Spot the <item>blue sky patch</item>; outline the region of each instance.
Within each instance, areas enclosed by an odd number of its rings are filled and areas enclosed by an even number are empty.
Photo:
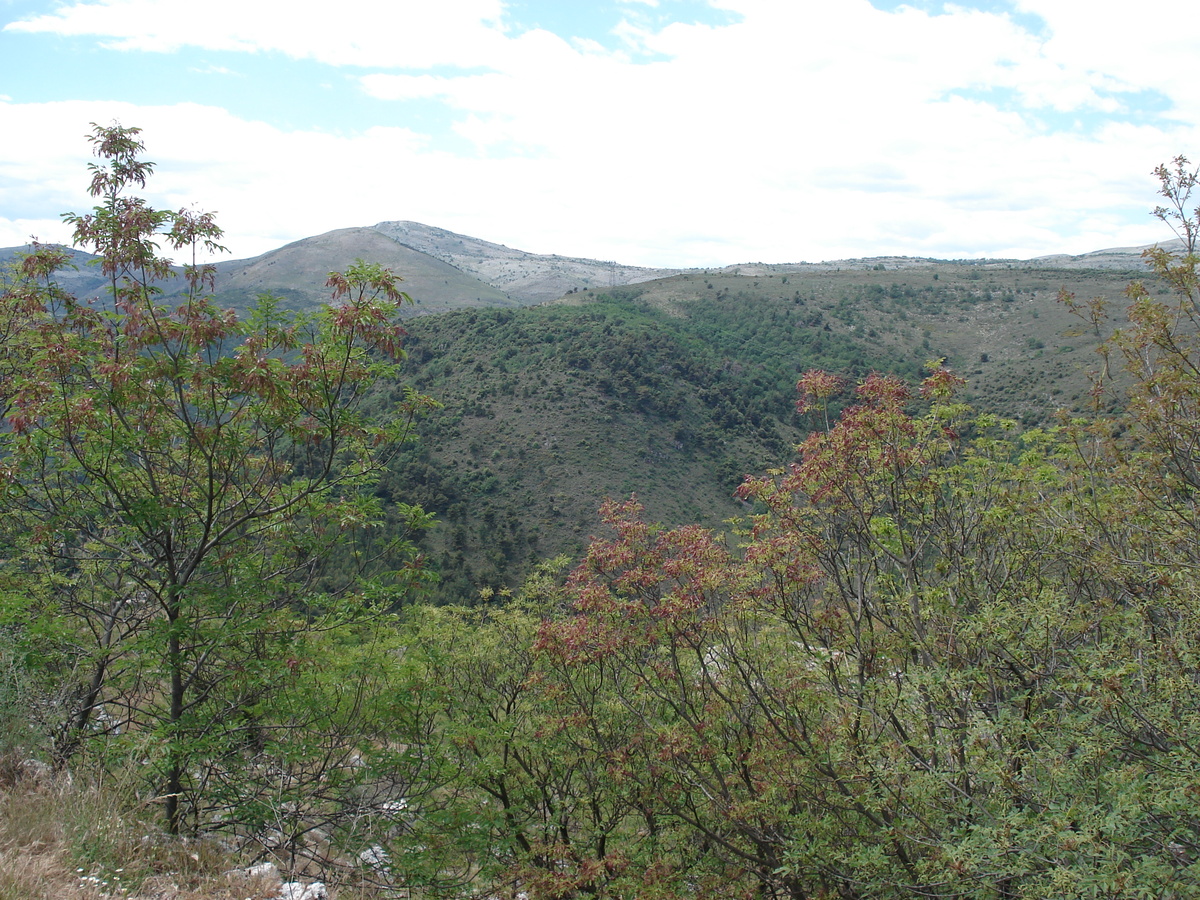
[[[943,0],[871,0],[871,6],[886,12],[894,12],[905,6],[920,10],[932,15],[943,15],[949,13],[948,6],[1005,16],[1029,33],[1042,36],[1046,30],[1046,23],[1042,18],[1034,14],[1017,10],[1014,4],[1005,0],[962,0],[958,2],[948,3]]]

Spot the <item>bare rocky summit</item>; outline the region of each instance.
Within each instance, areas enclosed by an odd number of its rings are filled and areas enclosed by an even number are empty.
[[[502,245],[410,221],[389,221],[376,224],[374,229],[398,243],[455,267],[528,304],[557,299],[573,291],[637,283],[680,274],[683,270],[638,267],[591,259],[529,253]]]
[[[1181,252],[1184,248],[1182,240],[1175,239],[1144,247],[1129,247],[1105,249],[1078,255],[1058,254],[1035,258],[1026,263],[1050,268],[1138,270],[1146,268],[1142,255],[1145,250],[1158,246],[1170,252]]]
[[[518,306],[522,301],[501,289],[488,284],[437,258],[389,239],[375,229],[361,227],[336,230],[295,242],[252,259],[218,263],[218,283],[221,295],[246,304],[256,295],[269,291],[282,296],[288,304],[297,308],[308,308],[328,299],[326,280],[331,271],[343,271],[359,258],[391,268],[405,280],[401,287],[421,305],[412,311],[419,313],[443,312],[467,306]]]

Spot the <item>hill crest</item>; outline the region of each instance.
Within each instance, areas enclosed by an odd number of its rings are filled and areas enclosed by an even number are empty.
[[[809,272],[914,270],[953,263],[984,268],[1090,269],[1131,272],[1145,270],[1142,254],[1147,247],[1117,247],[1080,254],[1055,254],[1028,260],[1004,259],[939,260],[931,258],[888,256],[809,262],[781,263],[749,262],[694,269],[640,267],[580,257],[533,253],[413,221],[397,220],[366,226],[338,229],[295,241],[254,258],[217,262],[219,294],[231,305],[245,309],[259,293],[273,292],[294,308],[308,308],[328,299],[324,284],[329,272],[343,270],[359,257],[390,267],[403,277],[405,289],[419,305],[414,314],[429,314],[471,307],[513,307],[553,301],[579,291],[600,291],[683,275],[714,274],[753,277]],[[84,264],[92,258],[82,251],[71,251],[78,268],[61,273],[62,283],[81,295],[101,292],[107,280]],[[28,248],[0,248],[0,266]],[[1170,250],[1181,249],[1181,242],[1175,239],[1158,245]]]
[[[643,282],[682,273],[681,269],[647,268],[585,258],[533,253],[412,221],[385,221],[374,225],[375,230],[400,244],[449,264],[529,303],[535,303],[556,299],[574,290],[605,288]]]

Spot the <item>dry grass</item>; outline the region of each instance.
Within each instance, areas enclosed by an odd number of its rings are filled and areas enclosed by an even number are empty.
[[[37,778],[18,778],[0,789],[0,900],[97,900],[122,897],[189,900],[233,898],[232,886],[221,877],[226,862],[216,850],[204,844],[165,840],[135,816],[129,816],[114,793],[97,784],[80,785],[68,778],[43,775]]]
[[[10,757],[0,757],[0,900],[216,900],[268,900],[279,895],[279,878],[249,878],[243,861],[235,860],[213,841],[169,838],[153,825],[154,809],[138,808],[126,801],[119,785],[74,780],[26,766]],[[331,896],[343,900],[371,900],[371,895],[346,887],[340,892],[331,887]]]

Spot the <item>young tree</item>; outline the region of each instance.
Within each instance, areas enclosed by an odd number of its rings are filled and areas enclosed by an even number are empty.
[[[594,765],[640,783],[660,829],[690,832],[698,857],[664,856],[665,877],[691,896],[706,896],[701,871],[721,873],[715,896],[996,898],[1062,896],[1184,896],[1200,882],[1195,849],[1200,822],[1186,799],[1196,773],[1194,661],[1197,657],[1196,582],[1177,566],[1195,545],[1150,547],[1145,535],[1171,536],[1170,518],[1138,496],[1138,467],[1163,459],[1152,453],[1109,473],[1073,426],[1016,437],[1011,425],[971,414],[953,400],[954,377],[939,370],[923,385],[930,409],[915,415],[903,384],[872,375],[834,426],[803,443],[797,463],[741,489],[760,511],[745,523],[743,553],[735,557],[699,528],[665,530],[644,524],[632,504],[605,508],[615,538],[595,541],[569,584],[575,615],[543,625],[539,648],[547,661],[546,689],[573,701],[562,714],[568,732],[626,734],[625,746],[594,752]],[[607,703],[596,704],[572,688],[598,679]]]
[[[441,772],[441,788],[415,803],[412,827],[386,845],[405,884],[437,896],[460,896],[473,885],[478,890],[523,891],[533,896],[607,895],[615,883],[638,875],[659,846],[655,837],[633,841],[641,824],[635,798],[611,769],[596,763],[607,748],[621,748],[631,738],[607,730],[620,718],[596,714],[607,693],[604,680],[581,672],[568,697],[543,688],[544,656],[535,651],[540,623],[560,616],[563,592],[558,574],[568,561],[561,557],[539,566],[518,591],[489,598],[493,601],[477,608],[415,608],[409,611],[405,658],[412,679],[399,690],[422,698],[436,713],[435,739],[416,734],[403,739]],[[589,702],[595,729],[565,728],[564,717],[575,718],[575,702]],[[588,695],[588,685],[601,689]]]
[[[130,191],[145,185],[154,165],[143,160],[138,128],[95,127],[91,192],[100,202],[90,214],[70,216],[77,244],[93,249],[110,284],[107,302],[86,301],[67,294],[54,280],[67,255],[56,247],[35,246],[0,299],[0,330],[7,338],[0,361],[6,375],[0,402],[9,426],[0,433],[0,489],[9,544],[25,539],[20,565],[46,587],[29,596],[26,615],[60,628],[65,706],[52,734],[55,757],[62,764],[93,737],[107,735],[124,760],[136,760],[160,798],[169,830],[208,827],[237,814],[214,807],[206,794],[232,759],[246,756],[272,738],[271,697],[293,680],[315,635],[345,626],[397,601],[419,573],[415,558],[372,597],[316,594],[311,587],[324,559],[379,517],[378,503],[366,493],[392,448],[407,437],[415,414],[432,402],[412,392],[385,416],[370,415],[372,385],[397,376],[402,331],[395,314],[407,298],[392,271],[361,262],[329,277],[332,303],[310,317],[284,314],[268,296],[243,322],[212,300],[213,268],[197,258],[216,249],[221,233],[209,214],[155,210]],[[160,286],[176,273],[157,245],[192,255],[182,271],[187,288],[168,305]],[[426,524],[422,510],[402,508],[411,529]]]

